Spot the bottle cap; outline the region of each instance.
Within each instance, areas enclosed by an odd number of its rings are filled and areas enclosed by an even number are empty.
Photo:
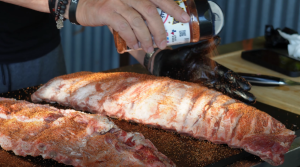
[[[215,3],[211,1],[205,0],[194,0],[197,9],[199,22],[200,24],[200,40],[202,39],[206,39],[216,35],[222,30],[224,23],[224,15],[220,7]]]

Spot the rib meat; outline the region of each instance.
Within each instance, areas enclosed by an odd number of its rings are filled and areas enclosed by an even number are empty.
[[[293,131],[286,129],[284,125],[267,114],[253,107],[231,98],[219,92],[197,84],[173,80],[168,78],[132,73],[102,73],[80,72],[55,78],[51,80],[32,95],[32,100],[36,102],[44,101],[55,102],[78,109],[133,121],[183,133],[194,137],[200,139],[208,140],[214,143],[223,143],[227,144],[231,147],[242,148],[248,152],[259,156],[264,160],[273,165],[279,165],[283,163],[284,159],[284,155],[288,150],[295,136]]]
[[[40,155],[46,159],[51,158],[61,163],[76,166],[108,167],[123,166],[147,166],[151,167],[162,166],[175,166],[173,162],[157,150],[153,144],[139,133],[128,133],[120,129],[105,116],[94,114],[88,114],[73,110],[64,110],[55,108],[48,105],[43,105],[35,104],[24,101],[19,101],[11,99],[0,98],[0,144],[3,149],[7,150],[11,150],[17,155],[25,156],[27,155],[36,156]]]

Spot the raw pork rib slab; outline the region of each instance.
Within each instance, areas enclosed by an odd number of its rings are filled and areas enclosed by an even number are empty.
[[[111,121],[107,117],[96,114],[88,114],[73,110],[65,110],[59,109],[46,105],[33,104],[25,101],[20,101],[4,98],[0,98],[0,144],[3,149],[7,150],[11,150],[17,155],[25,156],[27,155],[36,156],[40,155],[46,159],[51,158],[61,163],[78,167],[82,166],[105,167],[109,166],[113,167],[118,166],[147,166],[151,167],[164,166],[175,166],[173,162],[157,150],[151,142],[143,137],[140,133],[128,133],[120,129]]]
[[[102,73],[80,72],[58,77],[51,80],[37,91],[31,97],[34,102],[42,102],[40,101],[55,102],[77,109],[110,116],[158,127],[169,130],[175,130],[180,133],[187,134],[196,138],[210,141],[219,144],[223,143],[227,144],[231,147],[242,148],[247,151],[258,156],[273,165],[281,165],[284,161],[284,155],[288,150],[295,136],[293,131],[286,129],[284,125],[269,115],[253,107],[231,98],[216,91],[197,84],[173,80],[168,78],[132,73]]]

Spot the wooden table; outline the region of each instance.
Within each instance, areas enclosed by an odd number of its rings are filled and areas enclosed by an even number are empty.
[[[219,53],[221,54],[213,59],[236,72],[240,72],[257,74],[261,74],[279,77],[282,78],[286,78],[295,81],[300,82],[300,77],[290,77],[266,68],[255,64],[245,60],[241,58],[242,51],[247,50],[262,48],[264,47],[264,43],[265,41],[264,37],[261,37],[249,40],[245,40],[241,42],[233,43],[228,45],[224,45],[219,47]],[[300,115],[300,86],[289,86],[271,87],[253,86],[250,92],[256,96],[258,101],[272,106],[292,112],[296,114]]]

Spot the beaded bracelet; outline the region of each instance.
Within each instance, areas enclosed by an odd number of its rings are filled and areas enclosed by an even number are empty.
[[[58,0],[57,8],[56,13],[55,20],[57,24],[57,28],[60,29],[63,27],[63,21],[66,20],[63,15],[65,14],[66,6],[68,4],[68,0]]]

